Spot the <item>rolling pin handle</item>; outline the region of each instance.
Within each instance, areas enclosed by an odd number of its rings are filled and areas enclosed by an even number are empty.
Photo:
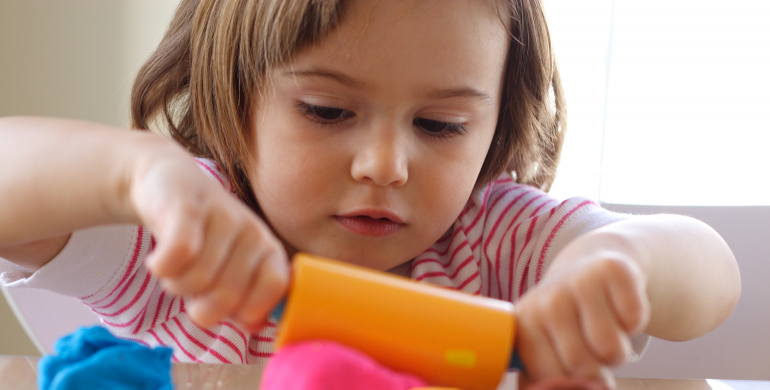
[[[286,299],[285,297],[281,299],[281,300],[273,310],[270,317],[272,318],[274,322],[278,323],[281,319],[283,315],[286,303]]]
[[[510,361],[509,360],[508,370],[514,370],[523,371],[526,369],[525,368],[518,355],[518,354],[515,349],[514,349],[513,353],[512,353]]]

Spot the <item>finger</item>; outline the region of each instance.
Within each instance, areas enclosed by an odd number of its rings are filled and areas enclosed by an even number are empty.
[[[583,336],[578,307],[573,295],[565,294],[553,298],[549,309],[553,314],[548,327],[548,335],[550,339],[563,370],[570,376],[597,379],[601,379],[601,362],[596,359]]]
[[[146,263],[149,270],[157,277],[172,277],[178,275],[191,265],[200,253],[203,243],[204,225],[198,211],[191,211],[177,210],[165,225],[153,233],[157,239],[157,245],[147,258]]]
[[[533,301],[534,296],[529,299],[522,300],[516,308],[517,328],[515,346],[526,369],[526,377],[533,382],[546,378],[560,377],[567,376],[555,352],[555,348],[552,344],[544,325],[548,320],[539,312],[538,302]]]
[[[600,377],[600,381],[606,385],[610,390],[616,390],[617,386],[614,376],[609,368],[604,365],[601,369]]]
[[[221,276],[227,256],[231,251],[236,239],[239,224],[226,213],[212,213],[208,219],[203,247],[196,259],[189,266],[174,277],[164,280],[164,287],[175,294],[181,295],[200,294],[210,289]]]
[[[208,292],[196,298],[188,313],[195,322],[202,326],[208,327],[229,316],[240,305],[246,294],[248,288],[258,271],[258,266],[262,259],[262,248],[260,248],[260,242],[247,238],[247,233],[242,232],[238,237],[232,248],[232,252],[227,255],[226,262],[220,276]]]
[[[263,326],[272,310],[285,295],[289,281],[289,270],[287,258],[282,248],[276,243],[274,249],[268,251],[257,271],[256,278],[243,303],[232,317],[253,332],[258,330]]]
[[[601,363],[611,365],[621,364],[627,360],[632,350],[629,339],[623,328],[619,323],[609,302],[605,286],[596,283],[582,285],[577,302],[580,319],[581,336],[585,340],[592,355]]]
[[[646,292],[646,282],[643,272],[639,266],[629,259],[628,261],[613,261],[608,269],[611,275],[607,280],[607,294],[610,298],[609,302],[621,325],[627,333],[634,334],[643,331],[649,320],[649,303]]]

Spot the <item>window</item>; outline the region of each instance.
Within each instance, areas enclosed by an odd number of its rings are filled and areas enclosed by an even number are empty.
[[[546,5],[553,38],[560,64],[568,103],[568,134],[561,166],[553,191],[556,196],[583,195],[611,203],[690,205],[770,205],[770,121],[766,118],[770,110],[770,29],[770,2],[759,0],[737,0],[730,2],[679,0],[629,0],[573,2],[568,0],[546,0]]]

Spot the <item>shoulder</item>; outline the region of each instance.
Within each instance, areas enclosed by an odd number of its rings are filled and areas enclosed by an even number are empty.
[[[518,183],[508,174],[502,174],[486,186],[476,191],[470,199],[465,209],[458,219],[460,223],[471,230],[478,225],[492,227],[506,221],[510,223],[519,223],[529,220],[550,220],[554,224],[564,223],[577,217],[593,220],[600,220],[604,223],[622,218],[619,214],[613,213],[602,208],[594,201],[586,198],[576,197],[560,200],[553,197],[547,193],[531,186]]]
[[[518,183],[508,174],[502,174],[485,186],[475,191],[469,200],[465,208],[458,218],[458,222],[470,232],[489,224],[499,224],[501,218],[510,217],[517,220],[523,217],[528,218],[549,210],[556,206],[559,202],[548,194],[534,187]]]

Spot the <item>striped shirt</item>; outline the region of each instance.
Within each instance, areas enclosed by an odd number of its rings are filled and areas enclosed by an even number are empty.
[[[258,334],[250,334],[228,320],[207,329],[199,327],[188,318],[185,310],[192,297],[168,294],[144,266],[144,260],[155,244],[152,234],[143,226],[115,225],[97,227],[76,231],[59,255],[34,274],[0,260],[3,282],[10,287],[19,286],[41,288],[76,297],[100,317],[103,325],[119,337],[134,340],[149,346],[163,345],[173,348],[173,361],[246,364],[264,364],[271,355],[277,325],[271,322]],[[518,184],[509,175],[502,175],[473,195],[451,228],[435,243],[412,261],[410,274],[413,279],[468,292],[514,302],[541,279],[553,258],[568,242],[586,232],[624,217],[604,210],[588,199],[574,198],[561,202],[530,186]],[[213,161],[198,159],[201,168],[232,192],[232,186]]]

